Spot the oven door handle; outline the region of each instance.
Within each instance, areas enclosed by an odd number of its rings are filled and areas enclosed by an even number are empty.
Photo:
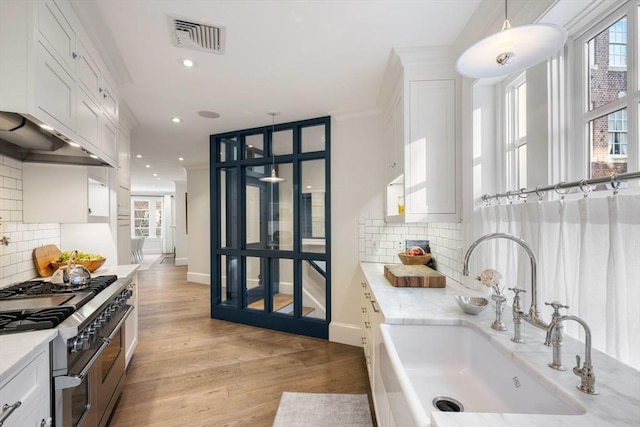
[[[106,348],[111,342],[112,338],[116,335],[132,311],[132,306],[127,306],[127,309],[124,315],[120,320],[108,338],[103,338],[103,342],[101,346],[82,370],[79,374],[73,375],[66,375],[55,377],[55,390],[62,390],[79,386],[85,378],[93,366]]]

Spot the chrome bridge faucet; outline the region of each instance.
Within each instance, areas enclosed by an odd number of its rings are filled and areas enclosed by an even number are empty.
[[[585,329],[585,359],[582,368],[581,363],[580,355],[576,355],[576,365],[573,369],[573,373],[581,378],[581,384],[576,386],[581,391],[587,394],[595,395],[599,394],[595,387],[595,376],[591,356],[591,332],[586,322],[576,316],[568,315],[556,316],[554,312],[554,317],[548,327],[545,341],[545,345],[549,346],[552,342],[552,336],[557,337],[557,329],[564,320],[573,320],[579,323]],[[556,313],[559,308],[564,307],[557,302],[548,304],[554,306]],[[554,364],[556,363],[555,346],[554,344]],[[557,309],[555,305],[559,306]]]
[[[488,240],[502,238],[516,242],[524,249],[530,258],[531,266],[531,303],[528,315],[520,309],[520,298],[519,293],[524,291],[515,287],[510,289],[517,289],[512,307],[514,322],[514,334],[512,341],[520,343],[523,342],[520,332],[520,322],[523,320],[536,327],[542,329],[547,329],[548,325],[540,317],[540,313],[537,308],[537,274],[536,259],[532,250],[526,242],[519,237],[506,233],[493,233],[482,236],[470,245],[465,255],[463,265],[463,276],[469,276],[469,270],[468,266],[470,257],[473,252],[480,243]]]

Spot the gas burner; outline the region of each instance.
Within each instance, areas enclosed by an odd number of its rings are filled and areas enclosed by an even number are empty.
[[[24,311],[19,311],[0,314],[0,327],[3,333],[20,332],[25,331],[54,328],[75,311],[74,307],[66,306],[62,307],[48,308],[29,313]]]

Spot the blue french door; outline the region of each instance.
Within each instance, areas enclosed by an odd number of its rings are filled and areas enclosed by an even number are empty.
[[[211,317],[262,327],[327,339],[330,319],[330,248],[329,163],[330,117],[315,119],[256,128],[211,136],[211,272],[212,276]],[[262,179],[271,175],[272,168],[283,181],[267,183]]]

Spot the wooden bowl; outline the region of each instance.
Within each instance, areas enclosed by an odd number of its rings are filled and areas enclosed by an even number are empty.
[[[91,272],[95,271],[102,266],[106,261],[106,257],[98,260],[92,260],[78,261],[75,263],[85,267]],[[68,262],[54,262],[56,261],[50,263],[54,271],[61,267],[68,265]]]
[[[431,258],[431,254],[427,253],[423,255],[415,255],[417,256],[406,255],[402,252],[397,254],[403,265],[425,265]]]

